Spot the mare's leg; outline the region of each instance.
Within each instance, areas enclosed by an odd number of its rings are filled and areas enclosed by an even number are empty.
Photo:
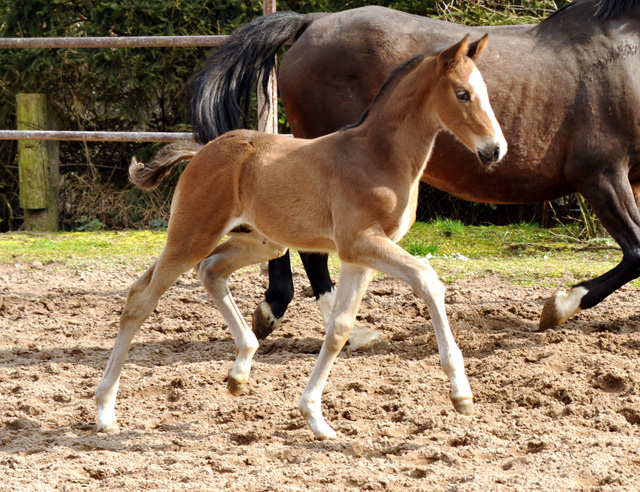
[[[206,289],[231,330],[237,350],[237,355],[233,366],[228,375],[227,386],[230,392],[235,395],[240,394],[243,386],[248,381],[252,358],[259,345],[255,334],[248,326],[233,299],[228,287],[228,277],[235,271],[245,266],[269,260],[282,254],[285,248],[270,241],[265,240],[261,235],[252,232],[232,234],[230,239],[217,247],[212,254],[200,263],[198,273]]]
[[[332,366],[340,351],[346,343],[354,322],[361,299],[373,273],[371,269],[343,262],[337,290],[336,302],[329,320],[324,341],[316,363],[299,403],[299,408],[317,439],[336,437],[335,431],[327,424],[322,415],[321,408],[321,401],[322,393]]]
[[[336,292],[328,270],[328,255],[321,253],[305,253],[299,252],[300,256],[304,266],[326,327],[328,325],[335,301]],[[348,350],[355,351],[370,346],[381,339],[380,334],[373,330],[354,324],[348,339]]]
[[[125,306],[121,315],[119,332],[102,378],[95,392],[98,407],[97,424],[97,431],[118,432],[118,426],[115,413],[115,404],[120,376],[133,337],[144,321],[156,307],[159,297],[174,283],[178,276],[196,265],[200,258],[189,260],[190,256],[185,255],[183,260],[180,254],[174,255],[168,243],[159,258],[130,288]]]
[[[451,381],[451,399],[456,410],[463,414],[471,414],[473,410],[473,396],[465,373],[462,354],[453,337],[445,311],[444,288],[433,268],[425,261],[418,260],[383,235],[373,233],[361,235],[350,248],[345,258],[365,264],[377,270],[405,281],[414,289],[427,305],[436,336],[441,366]]]
[[[328,270],[328,255],[323,253],[308,253],[300,252],[299,254],[320,309],[325,325],[327,325],[335,302],[335,289]]]
[[[548,299],[543,308],[539,328],[544,330],[561,324],[581,310],[594,306],[623,285],[640,276],[640,215],[632,187],[629,181],[626,167],[622,165],[606,174],[584,173],[586,182],[579,183],[576,187],[589,203],[602,224],[621,247],[623,254],[622,260],[616,267],[600,276],[576,285],[568,293],[558,292]]]
[[[279,258],[269,261],[269,286],[265,294],[265,300],[257,308],[253,314],[252,321],[252,327],[254,332],[260,340],[265,338],[281,325],[281,320],[285,313],[286,309],[293,297],[294,291],[289,252],[287,251],[284,255]]]

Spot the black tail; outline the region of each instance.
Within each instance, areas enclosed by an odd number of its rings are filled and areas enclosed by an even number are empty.
[[[278,12],[258,18],[234,32],[223,45],[214,50],[203,66],[194,76],[191,82],[190,98],[191,120],[195,140],[200,143],[206,143],[225,132],[245,126],[254,83],[258,75],[269,74],[274,66],[276,53],[285,42],[297,39],[313,20],[310,16],[289,12]],[[263,91],[267,92],[268,77],[263,78]]]

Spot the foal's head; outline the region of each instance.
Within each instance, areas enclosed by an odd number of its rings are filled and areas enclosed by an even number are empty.
[[[436,111],[443,126],[452,133],[472,151],[476,153],[482,164],[492,165],[500,161],[507,152],[507,143],[489,102],[487,89],[483,79],[474,62],[487,45],[487,34],[479,40],[470,44],[468,35],[457,44],[440,52],[437,56],[438,81],[433,94],[432,104]]]

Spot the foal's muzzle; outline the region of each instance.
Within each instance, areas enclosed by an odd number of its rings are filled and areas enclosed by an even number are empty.
[[[500,144],[494,144],[481,149],[479,147],[477,150],[477,154],[480,160],[483,164],[488,165],[494,164],[500,161],[502,156]]]

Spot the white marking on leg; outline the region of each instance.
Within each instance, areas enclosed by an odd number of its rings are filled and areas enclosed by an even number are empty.
[[[559,324],[561,324],[581,310],[580,305],[581,300],[589,291],[583,287],[573,287],[569,293],[561,292],[556,293],[555,298],[555,302],[557,313],[560,319]]]
[[[326,422],[322,414],[321,407],[322,393],[332,366],[340,351],[346,342],[354,322],[357,311],[363,294],[373,274],[372,270],[355,265],[343,263],[337,290],[336,304],[327,327],[327,332],[319,355],[309,380],[299,402],[299,408],[311,429],[316,439],[325,439],[335,437],[336,433]]]
[[[248,381],[253,356],[259,347],[259,343],[255,334],[249,327],[234,301],[228,286],[228,277],[235,271],[242,267],[279,257],[287,250],[281,246],[269,240],[255,231],[231,236],[229,240],[218,246],[211,255],[200,263],[198,274],[204,285],[227,324],[233,336],[237,351],[236,359],[229,373],[228,388],[233,394],[239,394],[242,385]]]
[[[97,427],[97,431],[112,433],[119,431],[115,410],[116,395],[118,390],[119,382],[117,382],[110,390],[108,394],[102,394],[100,398],[98,398]],[[96,390],[96,396],[100,393]]]
[[[269,304],[265,301],[261,302],[258,307],[260,309],[261,315],[265,321],[269,326],[273,327],[273,331],[277,329],[281,326],[282,318],[276,318],[273,314],[272,310]]]
[[[95,394],[98,408],[97,417],[97,430],[107,432],[118,432],[115,409],[116,398],[120,377],[130,345],[135,334],[156,306],[159,298],[173,283],[181,273],[189,270],[193,265],[166,264],[163,255],[131,286],[120,320],[119,332],[102,377],[96,389]]]
[[[451,398],[454,402],[466,400],[472,401],[472,392],[464,370],[464,362],[462,354],[455,341],[446,316],[444,297],[445,290],[436,273],[428,264],[424,264],[426,268],[420,272],[420,279],[417,290],[426,302],[432,321],[437,341],[441,366],[451,381]]]
[[[361,326],[356,323],[353,327],[348,339],[348,344],[345,348],[350,351],[355,351],[369,347],[380,341],[382,337],[377,331]],[[326,327],[328,325],[335,302],[336,291],[333,287],[330,292],[319,295],[318,304]]]
[[[228,374],[234,381],[229,385],[236,383],[238,388],[248,382],[253,356],[259,347],[258,340],[243,318],[229,291],[227,279],[215,274],[215,262],[221,260],[218,255],[214,255],[202,262],[199,269],[198,274],[217,308],[225,320],[233,336],[237,351],[237,355],[234,363]]]
[[[446,315],[444,297],[444,287],[438,278],[436,273],[427,261],[420,261],[386,238],[377,237],[375,250],[386,249],[384,256],[378,253],[368,259],[371,266],[383,272],[405,281],[414,289],[427,305],[435,333],[437,341],[441,365],[451,382],[451,397],[457,410],[463,413],[470,413],[472,406],[472,393],[464,369],[464,361],[460,350],[455,342]]]
[[[318,306],[320,310],[325,326],[327,326],[329,322],[331,315],[335,302],[336,296],[336,292],[335,288],[332,288],[331,291],[321,294],[318,299]]]

